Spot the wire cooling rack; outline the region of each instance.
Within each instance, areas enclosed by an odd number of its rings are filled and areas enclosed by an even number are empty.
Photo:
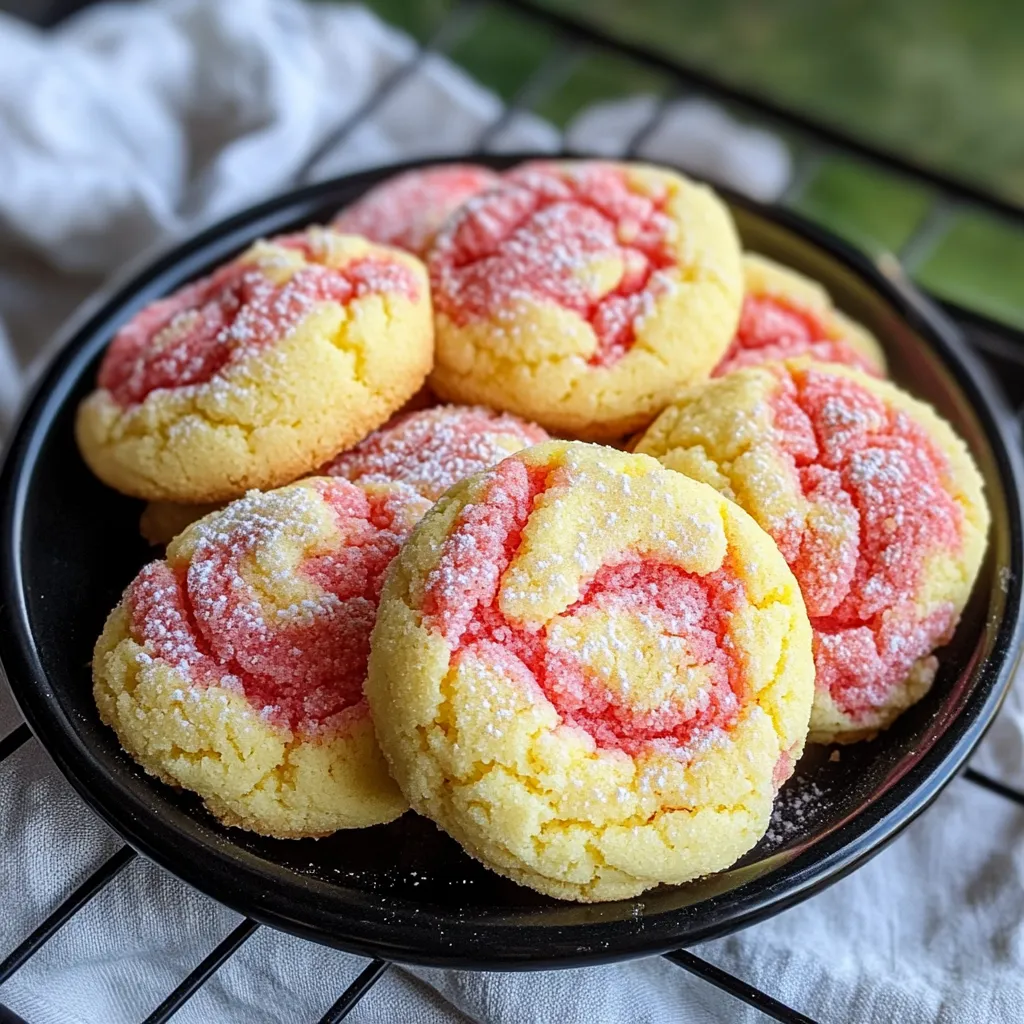
[[[622,148],[623,159],[637,155],[662,124],[674,99],[696,95],[726,103],[743,117],[799,139],[799,157],[791,183],[779,203],[792,206],[826,157],[849,157],[926,186],[934,200],[896,256],[911,273],[922,264],[958,211],[974,210],[1024,228],[1024,208],[892,152],[884,152],[828,125],[785,109],[762,96],[740,89],[639,46],[616,41],[595,28],[536,6],[528,0],[465,0],[455,4],[430,38],[399,66],[353,114],[331,132],[298,175],[301,180],[311,176],[322,157],[338,147],[418,72],[431,54],[445,54],[467,36],[486,6],[499,6],[543,26],[556,40],[541,63],[525,78],[504,110],[466,150],[491,149],[516,115],[536,107],[562,83],[581,54],[588,52],[622,57],[663,74],[672,84]],[[1024,417],[1024,335],[977,312],[946,302],[945,306],[1006,392],[1020,425]],[[67,923],[138,857],[125,845],[99,867],[0,962],[0,987]],[[788,1024],[816,1024],[809,1017],[683,948],[664,955],[664,959],[762,1012],[765,1017]],[[261,926],[247,918],[234,928],[144,1020],[143,1024],[167,1022]],[[346,1018],[390,968],[387,960],[373,959],[320,1018],[320,1024],[333,1024]],[[962,778],[1024,808],[1024,793],[969,767]],[[33,737],[24,724],[0,740],[0,765]],[[0,1024],[27,1024],[21,1018],[0,1004]],[[66,11],[83,5],[75,2],[63,5]]]

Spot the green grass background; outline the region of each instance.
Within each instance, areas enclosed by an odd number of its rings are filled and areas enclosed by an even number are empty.
[[[1024,0],[705,0],[541,0],[546,6],[599,26],[616,38],[634,41],[768,96],[791,108],[834,124],[882,148],[891,149],[1024,205]],[[1006,222],[963,208],[915,269],[919,280],[941,296],[1024,329],[1024,235]],[[828,154],[793,205],[868,250],[898,249],[910,236],[933,201],[929,189],[874,166]],[[449,55],[478,79],[508,100],[551,51],[555,41],[547,27],[497,4],[485,7]],[[656,72],[607,52],[584,52],[562,84],[539,104],[537,112],[562,127],[593,101],[666,90],[671,83]],[[428,37],[452,7],[452,0],[370,0],[369,7],[422,40]],[[806,139],[785,135],[797,155],[806,150]]]

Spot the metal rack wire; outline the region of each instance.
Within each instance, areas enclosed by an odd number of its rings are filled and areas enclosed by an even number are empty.
[[[726,102],[760,121],[800,136],[804,151],[782,205],[792,204],[827,154],[844,154],[929,186],[934,202],[897,256],[910,270],[920,265],[955,210],[969,207],[1024,226],[1024,209],[893,152],[883,152],[834,128],[788,110],[768,100],[670,60],[645,48],[615,40],[593,27],[541,8],[528,0],[490,0],[547,28],[555,41],[545,60],[522,82],[504,111],[481,132],[472,149],[490,149],[515,116],[532,108],[558,87],[582,52],[594,50],[626,58],[665,74],[673,84],[622,148],[622,157],[635,156],[656,132],[677,96],[697,94]],[[469,32],[487,3],[483,0],[459,1],[430,38],[388,77],[374,94],[328,136],[299,173],[300,180],[312,177],[320,160],[339,145],[420,69],[431,54],[446,54]],[[944,304],[1003,384],[1020,421],[1024,418],[1024,335],[965,308]],[[133,850],[124,845],[98,868],[0,962],[0,987],[138,856]],[[685,949],[665,954],[664,959],[760,1011],[767,1018],[792,1024],[814,1024],[811,1018]],[[234,928],[145,1019],[144,1024],[167,1022],[261,926],[247,918]],[[389,962],[374,958],[320,1018],[321,1024],[333,1024],[344,1019],[388,971]],[[969,767],[962,778],[1024,808],[1024,793]],[[0,764],[33,738],[24,724],[0,740]],[[0,1024],[26,1023],[0,1003]]]

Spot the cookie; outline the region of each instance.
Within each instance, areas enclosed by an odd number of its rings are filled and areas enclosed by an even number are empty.
[[[685,393],[658,418],[638,444],[637,451],[657,456],[664,465],[710,484],[743,507],[773,537],[799,581],[814,631],[816,691],[811,721],[811,740],[848,742],[873,736],[928,692],[938,664],[933,652],[950,638],[968,598],[984,553],[989,519],[979,474],[963,442],[931,408],[892,385],[854,369],[804,358],[741,370]]]
[[[437,354],[430,385],[444,399],[501,408],[535,421],[553,432],[597,439],[616,438],[647,425],[680,386],[706,378],[724,355],[738,322],[742,293],[741,253],[730,215],[712,191],[665,169],[594,161],[532,163],[507,175],[502,185],[468,201],[441,230],[427,258],[436,310]]]
[[[764,362],[806,355],[823,361],[851,365],[879,377],[886,376],[886,361],[880,345],[868,330],[836,310],[828,293],[816,282],[763,256],[747,253],[743,256],[745,293],[738,329],[726,355],[714,371],[714,376],[721,376],[732,371]]]
[[[250,487],[273,487],[306,474],[381,424],[420,388],[432,363],[433,337],[429,291],[423,267],[413,256],[320,228],[259,243],[211,275],[144,309],[117,333],[101,364],[97,389],[80,406],[76,428],[79,446],[88,464],[105,483],[137,498],[184,503],[212,503],[238,496]]]
[[[93,656],[94,695],[102,720],[114,728],[124,749],[154,776],[197,793],[222,823],[281,838],[322,836],[337,830],[390,821],[407,808],[377,747],[363,691],[370,636],[383,577],[402,541],[430,503],[402,485],[357,485],[338,479],[314,478],[272,492],[253,492],[192,525],[169,545],[165,558],[143,568],[108,619]]]
[[[472,197],[498,184],[501,179],[497,173],[485,167],[468,164],[448,164],[412,170],[394,176],[371,189],[353,204],[340,212],[331,224],[339,232],[360,235],[378,243],[398,247],[418,255],[424,255],[439,230],[451,214]]]
[[[142,536],[152,546],[164,546],[188,526],[213,511],[223,508],[225,503],[189,504],[156,501],[147,503],[140,517],[139,529]],[[437,402],[427,388],[423,387],[407,401],[389,423],[409,413],[432,407]],[[397,479],[382,474],[377,476],[378,480]],[[345,472],[334,475],[349,477]]]
[[[386,481],[406,483],[432,502],[460,480],[490,467],[512,453],[549,439],[544,429],[513,416],[485,408],[447,405],[405,415],[371,435],[353,449],[342,453],[322,469],[324,474],[359,482]]]
[[[774,544],[752,519],[709,487],[669,472],[652,459],[579,442],[552,441],[522,451],[451,489],[417,527],[394,562],[378,609],[366,690],[382,748],[412,808],[430,817],[486,866],[522,884],[559,898],[594,902],[631,896],[659,883],[679,883],[726,867],[754,845],[768,826],[774,795],[802,750],[814,688],[810,630],[797,584]]]

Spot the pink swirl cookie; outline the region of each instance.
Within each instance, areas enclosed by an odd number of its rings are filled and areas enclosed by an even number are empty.
[[[646,166],[583,161],[530,164],[507,175],[502,185],[469,201],[441,230],[428,257],[436,311],[437,357],[430,385],[443,398],[507,409],[559,432],[602,438],[618,437],[649,422],[678,387],[706,377],[724,353],[737,325],[742,290],[739,246],[729,214],[712,192],[671,172]]]
[[[851,368],[805,358],[747,368],[681,394],[647,431],[635,450],[658,457],[664,465],[710,484],[743,507],[773,537],[799,582],[815,634],[816,693],[810,728],[812,740],[849,742],[871,736],[928,692],[938,665],[933,651],[949,639],[968,598],[984,553],[989,519],[980,475],[963,443],[932,409],[894,386]]]
[[[544,429],[513,416],[481,407],[465,407],[448,405],[404,415],[370,436],[354,448],[340,455],[321,470],[326,475],[343,477],[354,482],[380,481],[405,483],[432,502],[460,480],[490,467],[512,453],[549,439]]]
[[[881,347],[870,332],[835,309],[827,292],[817,283],[762,256],[748,253],[744,255],[745,294],[738,328],[728,351],[712,375],[721,376],[734,370],[768,361],[808,355],[818,360],[853,366],[880,378],[886,376],[886,363]]]
[[[432,818],[483,863],[523,884],[558,897],[590,901],[628,897],[660,882],[678,883],[727,866],[757,842],[768,825],[775,792],[802,750],[814,688],[810,630],[796,582],[770,538],[746,515],[712,489],[662,468],[653,459],[577,442],[551,441],[522,451],[446,492],[411,535],[389,573],[375,628],[366,690],[384,753],[411,806]]]
[[[423,266],[411,256],[319,227],[258,243],[213,274],[144,309],[117,333],[100,367],[97,390],[81,404],[76,427],[79,446],[90,467],[107,484],[140,498],[186,503],[211,503],[234,497],[250,487],[273,487],[309,472],[383,422],[420,388],[432,362],[433,340],[430,299]]]
[[[360,235],[378,243],[397,247],[418,255],[424,255],[448,217],[469,199],[498,184],[501,180],[498,174],[485,167],[467,164],[447,164],[398,174],[371,189],[353,204],[340,212],[331,224],[336,230],[349,234]]]
[[[406,808],[378,750],[363,691],[370,637],[385,573],[409,531],[430,503],[402,485],[370,484],[359,486],[340,479],[314,478],[275,491],[252,493],[192,525],[169,545],[165,560],[153,562],[141,571],[109,618],[94,652],[94,695],[103,721],[115,729],[123,747],[148,771],[167,782],[196,792],[221,822],[277,837],[315,836],[391,820]]]

